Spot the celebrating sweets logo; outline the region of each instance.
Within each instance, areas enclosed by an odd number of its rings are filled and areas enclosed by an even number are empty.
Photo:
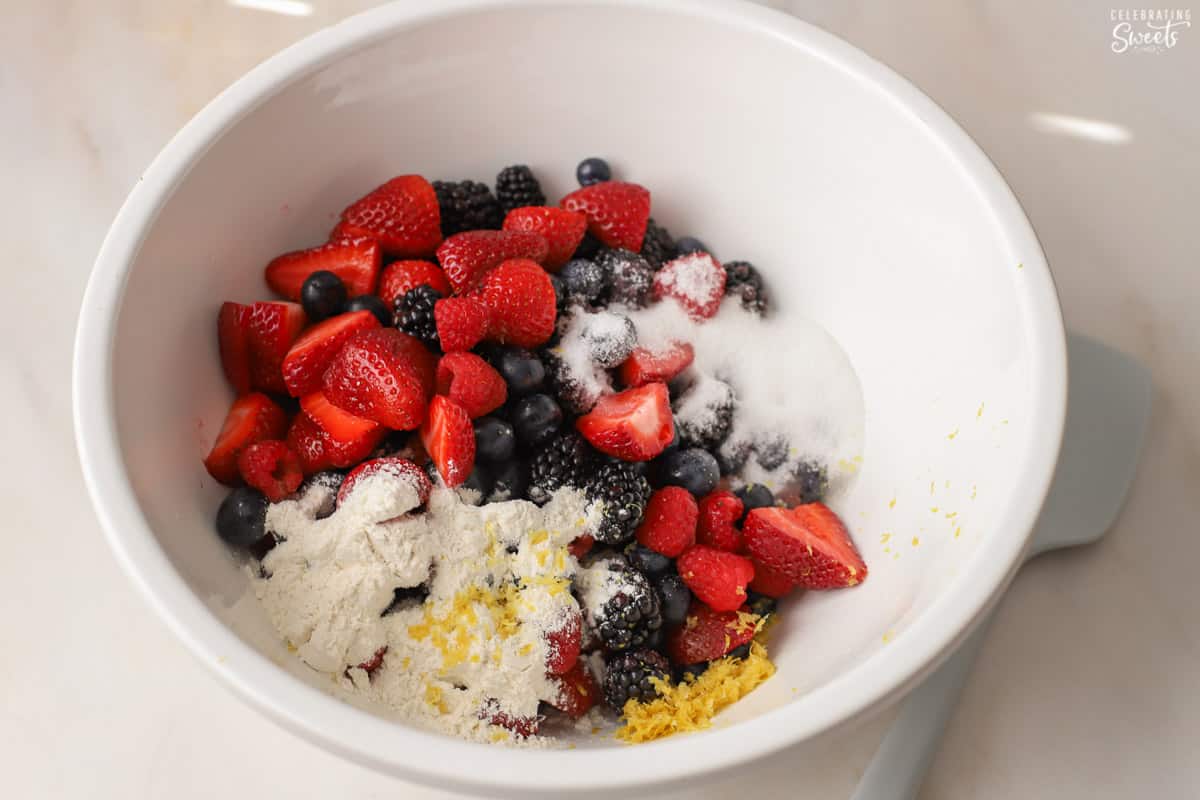
[[[1159,54],[1167,52],[1178,44],[1181,33],[1191,26],[1191,9],[1169,8],[1152,9],[1142,8],[1138,9],[1111,9],[1109,18],[1113,23],[1111,49],[1115,53],[1137,52]]]

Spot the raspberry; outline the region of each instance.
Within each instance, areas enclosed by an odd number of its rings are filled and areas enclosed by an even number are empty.
[[[447,396],[465,409],[471,418],[483,416],[503,405],[507,398],[507,390],[503,379],[496,370],[479,356],[468,352],[458,352],[445,354],[438,363],[436,375],[437,392]]]
[[[699,522],[696,538],[698,543],[729,552],[738,552],[742,545],[742,533],[733,525],[741,518],[743,511],[743,502],[736,496],[727,490],[718,490],[705,496],[699,503]]]
[[[725,289],[726,275],[721,265],[707,252],[695,252],[678,257],[665,265],[655,275],[653,281],[653,291],[655,299],[671,298],[680,304],[694,320],[701,321],[712,317],[718,312]]]
[[[437,338],[446,353],[470,350],[486,336],[488,325],[488,312],[486,307],[474,297],[447,297],[434,302],[434,319],[436,324]]]
[[[636,534],[638,542],[648,548],[669,557],[677,557],[696,541],[698,510],[696,501],[688,491],[678,486],[668,486],[657,491],[651,496]]]
[[[239,453],[237,460],[238,470],[247,484],[259,490],[272,502],[279,502],[295,491],[303,480],[303,472],[299,458],[288,446],[285,442],[278,440],[263,440],[249,445]]]
[[[551,630],[546,631],[545,636],[547,643],[547,673],[553,675],[564,675],[577,663],[580,652],[582,639],[582,619],[579,611],[573,611],[565,616],[560,625]]]
[[[750,615],[748,608],[725,611],[715,611],[702,603],[693,602],[684,622],[670,634],[667,644],[667,652],[675,664],[682,665],[697,664],[719,658],[752,640],[756,632],[757,618]]]
[[[556,297],[549,275],[534,261],[526,259],[511,259],[494,268],[484,277],[482,285],[482,300],[489,310],[489,338],[504,344],[511,344],[527,348],[536,347],[545,343],[553,333],[557,316]]]
[[[748,558],[697,544],[685,551],[677,560],[677,567],[680,575],[696,597],[716,611],[730,611],[739,608],[746,600],[746,586],[754,576],[754,565]]]

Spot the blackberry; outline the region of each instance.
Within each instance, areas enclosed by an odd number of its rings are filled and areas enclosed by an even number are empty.
[[[520,207],[545,205],[546,198],[537,180],[528,166],[522,165],[506,166],[496,177],[496,196],[504,213]]]
[[[749,443],[744,440],[727,440],[714,453],[718,463],[719,471],[722,476],[728,476],[739,472],[748,460],[751,450]]]
[[[761,275],[753,265],[744,261],[733,261],[725,264],[726,278],[725,295],[739,297],[743,309],[758,315],[765,315],[769,309],[769,299]]]
[[[618,557],[612,557],[589,567],[583,579],[584,586],[582,600],[583,610],[609,653],[644,648],[664,624],[658,595],[646,577]]]
[[[790,479],[791,488],[799,494],[798,501],[801,505],[819,501],[823,499],[828,489],[829,480],[827,471],[824,466],[808,461],[799,463]]]
[[[571,258],[579,258],[592,259],[600,252],[603,247],[602,243],[589,232],[586,232],[580,243],[573,254]]]
[[[633,351],[637,343],[637,333],[633,322],[626,316],[608,311],[575,314],[572,325],[586,344],[591,362],[603,368],[614,368],[626,360]]]
[[[622,249],[607,249],[599,253],[594,259],[604,271],[609,283],[608,300],[635,308],[642,308],[649,304],[654,278],[654,270],[646,258],[636,253]]]
[[[436,194],[440,212],[442,234],[447,237],[463,231],[483,229],[500,229],[504,216],[499,203],[486,184],[469,180],[459,182],[435,181],[432,184]]]
[[[651,491],[650,485],[636,466],[625,462],[613,461],[599,467],[584,487],[587,497],[592,500],[605,502],[602,518],[594,537],[602,543],[614,545],[621,544],[629,540],[640,522]]]
[[[555,436],[532,456],[530,467],[530,482],[527,492],[528,499],[540,504],[547,502],[556,490],[565,486],[580,487],[584,481],[584,476],[588,474],[595,454],[580,435],[572,431]]]
[[[604,696],[607,703],[617,711],[621,711],[629,700],[648,702],[656,698],[658,693],[651,679],[669,680],[671,669],[668,660],[661,654],[652,650],[640,650],[633,652],[623,653],[612,658],[605,665],[603,685]]]
[[[545,366],[549,390],[558,401],[562,408],[572,414],[579,415],[584,414],[591,410],[599,398],[601,392],[608,388],[608,373],[599,372],[596,376],[599,381],[588,381],[578,375],[555,353],[547,349],[540,352],[542,362]]]
[[[777,600],[767,595],[755,592],[752,590],[747,593],[747,605],[750,612],[760,617],[766,617],[775,612],[778,604]]]
[[[678,253],[675,241],[671,236],[668,230],[651,218],[648,222],[640,254],[647,260],[654,269],[659,269],[666,263],[676,257]]]
[[[435,348],[440,346],[434,313],[434,306],[437,300],[442,299],[441,293],[426,284],[412,289],[395,301],[395,309],[396,327]]]
[[[790,448],[790,444],[785,437],[778,435],[770,438],[763,438],[756,442],[753,447],[755,459],[764,470],[775,470],[784,464],[788,457]]]
[[[705,377],[700,379],[679,396],[674,405],[680,438],[684,447],[699,447],[715,453],[728,436],[732,426],[735,401],[735,393],[730,385],[715,378]]]

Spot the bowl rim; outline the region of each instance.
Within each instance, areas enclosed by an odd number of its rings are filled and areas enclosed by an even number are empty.
[[[1040,244],[1022,208],[996,167],[949,115],[908,81],[846,42],[788,14],[739,0],[399,0],[317,31],[257,66],[212,100],[174,136],[145,171],[119,211],[99,251],[83,300],[75,339],[72,396],[77,449],[89,494],[115,557],[149,604],[197,658],[254,707],[323,748],[387,773],[457,791],[531,795],[608,791],[695,781],[824,733],[900,697],[939,664],[997,600],[1018,568],[1050,485],[1061,444],[1066,408],[1067,369],[1065,335],[1056,290]],[[457,15],[497,9],[581,5],[660,10],[730,26],[800,48],[875,90],[920,123],[946,150],[1023,263],[1023,322],[1028,340],[1036,343],[1031,390],[1041,407],[1030,427],[1023,467],[1027,503],[1011,505],[994,526],[1005,534],[986,537],[968,562],[971,580],[957,580],[883,650],[816,690],[732,728],[623,748],[534,751],[474,744],[395,724],[353,707],[296,679],[245,643],[211,612],[170,564],[143,515],[125,471],[117,430],[112,375],[113,346],[128,272],[164,204],[208,148],[244,116],[289,85],[332,62],[412,26]],[[460,767],[472,763],[469,776]]]

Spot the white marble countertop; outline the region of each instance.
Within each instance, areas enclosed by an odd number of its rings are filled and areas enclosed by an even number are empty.
[[[975,136],[1012,183],[1041,236],[1057,279],[1069,326],[1142,358],[1154,371],[1157,403],[1139,476],[1122,519],[1100,545],[1041,558],[1022,573],[1005,600],[922,796],[925,800],[1032,797],[1084,798],[1183,797],[1200,793],[1199,633],[1195,573],[1200,553],[1200,332],[1194,308],[1200,300],[1200,113],[1195,102],[1200,70],[1200,26],[1180,31],[1177,45],[1161,54],[1114,53],[1109,4],[934,0],[902,4],[853,0],[777,1],[895,67],[939,101]],[[264,0],[113,0],[103,6],[18,0],[0,27],[0,98],[6,117],[1,145],[8,301],[0,318],[0,438],[8,450],[0,470],[6,535],[0,567],[0,787],[10,797],[451,797],[373,774],[304,743],[243,705],[207,674],[142,603],[109,554],[84,491],[72,443],[68,367],[76,313],[95,251],[125,193],[168,137],[221,88],[266,56],[305,34],[370,4],[365,0],[275,1],[275,8],[310,14],[297,16],[251,8]],[[811,745],[824,769],[798,773],[788,753],[687,796],[712,799],[747,791],[764,798],[847,797],[891,716],[887,715]]]

